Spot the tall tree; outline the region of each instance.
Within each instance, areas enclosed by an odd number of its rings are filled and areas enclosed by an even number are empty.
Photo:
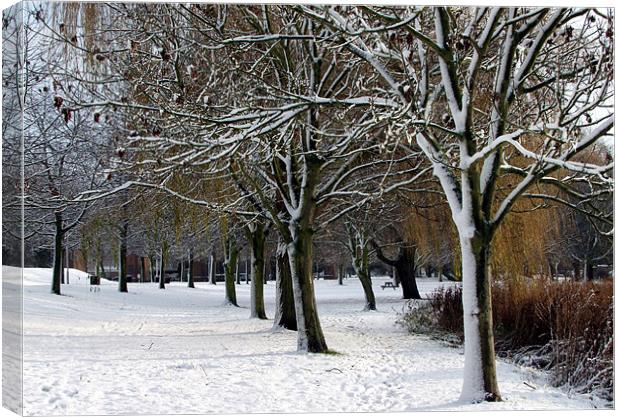
[[[330,26],[348,41],[344,45],[379,76],[394,99],[401,102],[406,115],[399,123],[407,128],[407,139],[420,147],[431,164],[447,200],[458,233],[461,251],[465,324],[465,374],[462,399],[496,401],[501,400],[496,374],[492,327],[491,279],[489,265],[494,233],[519,198],[559,200],[553,193],[537,193],[534,188],[541,183],[551,185],[565,195],[575,195],[573,184],[587,182],[596,195],[613,184],[609,174],[613,165],[575,162],[577,156],[592,149],[613,127],[613,113],[606,104],[613,95],[613,12],[583,9],[511,8],[448,8],[444,7],[387,9],[378,7],[345,8],[297,6],[304,15]],[[502,175],[514,178],[513,186],[506,191],[498,187]],[[565,172],[561,181],[551,175],[560,171]],[[525,163],[512,156],[525,156]],[[575,202],[560,199],[575,207]]]
[[[376,304],[369,267],[370,238],[368,232],[362,228],[358,227],[347,221],[346,225],[348,237],[347,247],[351,255],[352,261],[356,274],[362,285],[366,299],[365,310],[376,310]]]

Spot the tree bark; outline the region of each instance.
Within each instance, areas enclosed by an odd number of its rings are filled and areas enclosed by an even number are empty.
[[[225,246],[224,271],[225,275],[225,303],[238,307],[236,296],[234,269],[237,262],[238,250],[233,239],[227,238]]]
[[[279,239],[278,246],[276,252],[276,307],[274,321],[274,327],[281,327],[290,330],[297,330],[297,325],[295,309],[295,305],[289,259],[285,244]]]
[[[145,281],[146,271],[146,264],[145,257],[142,256],[138,259],[140,259],[140,278],[139,282],[141,283]]]
[[[462,398],[476,398],[487,401],[501,401],[496,374],[492,312],[491,286],[492,286],[489,270],[491,239],[478,231],[473,237],[460,237],[462,261],[464,323],[465,349],[465,376],[462,393]]]
[[[217,281],[216,276],[216,260],[215,253],[216,252],[212,251],[209,258],[209,276],[210,282],[212,285],[216,285]]]
[[[195,288],[194,279],[194,258],[193,249],[189,249],[188,260],[188,288]]]
[[[252,267],[251,290],[251,296],[250,317],[262,319],[267,319],[264,303],[264,282],[265,262],[264,258],[265,250],[265,230],[263,224],[257,223],[247,226],[246,231],[248,240],[251,244],[251,261]]]
[[[587,281],[591,281],[594,280],[594,265],[593,261],[589,260],[586,260],[585,265],[585,277]]]
[[[100,278],[104,277],[103,264],[103,262],[99,256],[97,260],[96,258],[96,275],[99,279]]]
[[[400,247],[398,258],[394,260],[386,257],[379,246],[373,243],[377,256],[381,261],[395,268],[396,275],[397,279],[401,286],[403,294],[403,299],[421,299],[415,278],[415,259],[416,247],[409,245]]]
[[[395,266],[397,275],[399,278],[403,293],[403,299],[420,299],[422,298],[419,292],[415,276],[415,248],[405,248],[403,257],[399,258]]]
[[[52,283],[51,292],[54,294],[61,295],[62,262],[62,245],[64,237],[62,214],[58,212],[55,215],[55,227],[54,252],[53,266]]]
[[[66,250],[63,246],[61,249],[60,256],[60,276],[61,284],[65,284],[65,262],[64,262]]]
[[[157,274],[156,265],[156,257],[152,255],[149,256],[150,266],[149,272],[150,278],[150,282],[154,282],[156,279]]]
[[[312,232],[309,226],[302,226],[293,221],[290,226],[292,239],[287,248],[292,278],[295,303],[295,308],[297,315],[298,343],[298,350],[317,353],[325,353],[329,351],[321,328],[316,305],[312,276]]]
[[[574,280],[576,281],[580,281],[581,279],[581,265],[579,261],[573,261]]]
[[[166,249],[162,246],[160,249],[160,254],[159,275],[159,288],[161,289],[165,289],[165,263]]]
[[[368,261],[369,259],[368,238],[360,232],[350,228],[349,231],[349,250],[351,254],[353,264],[356,274],[362,285],[364,292],[366,301],[365,310],[376,310],[376,304],[374,292],[372,288],[372,283],[370,275]]]
[[[127,256],[127,241],[128,229],[129,225],[127,220],[123,220],[119,232],[119,264],[118,269],[119,275],[118,279],[119,285],[119,292],[128,292],[127,281],[127,266],[126,262]]]
[[[376,304],[374,292],[372,288],[372,283],[369,271],[367,267],[365,268],[356,268],[356,273],[362,285],[364,292],[366,301],[365,310],[376,310]]]
[[[240,284],[240,277],[239,260],[239,256],[237,256],[237,260],[235,268],[235,278],[236,284]]]

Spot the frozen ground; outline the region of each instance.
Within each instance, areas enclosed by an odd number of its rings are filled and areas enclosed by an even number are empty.
[[[342,353],[338,355],[299,354],[295,351],[296,334],[289,331],[272,331],[271,322],[248,318],[248,309],[222,306],[224,286],[198,283],[196,289],[188,289],[182,284],[170,284],[166,290],[159,290],[156,284],[130,284],[128,295],[117,293],[115,283],[104,282],[99,292],[91,292],[83,276],[72,270],[69,285],[63,285],[64,297],[49,294],[50,270],[29,269],[25,271],[24,294],[24,414],[141,414],[204,413],[384,411],[539,409],[588,409],[595,405],[584,397],[569,397],[559,390],[549,387],[540,373],[499,361],[498,367],[500,387],[506,401],[495,404],[459,404],[463,362],[462,350],[448,347],[424,337],[407,335],[395,322],[404,304],[399,290],[381,290],[380,285],[385,279],[373,279],[379,312],[362,311],[363,293],[357,279],[348,279],[341,288],[336,281],[316,281],[319,313],[329,348]],[[274,282],[268,282],[265,293],[268,316],[273,317]],[[249,285],[237,285],[238,299],[242,306],[249,306]],[[419,284],[423,293],[431,291],[441,284],[430,279],[420,279]],[[3,266],[3,275],[12,271]]]

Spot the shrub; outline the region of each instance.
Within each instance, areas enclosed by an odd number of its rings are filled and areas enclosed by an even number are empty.
[[[520,364],[541,368],[550,371],[552,385],[565,386],[571,390],[581,393],[589,392],[608,400],[613,400],[613,283],[609,281],[587,282],[559,282],[540,279],[522,279],[497,283],[493,287],[493,317],[497,355],[509,358]],[[438,289],[432,294],[426,306],[406,309],[402,321],[411,332],[424,332],[426,328],[449,332],[463,340],[462,293],[460,288]],[[423,318],[424,313],[432,317]]]

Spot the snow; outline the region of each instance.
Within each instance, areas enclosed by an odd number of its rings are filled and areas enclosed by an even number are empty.
[[[63,296],[52,295],[49,290],[51,270],[24,269],[24,415],[93,414],[136,414],[286,412],[395,411],[541,409],[588,409],[595,405],[582,396],[569,397],[560,390],[549,387],[541,373],[498,361],[498,377],[504,402],[471,404],[459,400],[463,376],[463,349],[450,347],[421,335],[412,336],[395,323],[406,304],[398,290],[381,290],[379,286],[389,278],[373,278],[378,311],[364,311],[364,294],[357,278],[346,279],[343,287],[335,281],[315,280],[318,308],[328,346],[341,354],[329,355],[296,353],[296,332],[272,329],[272,320],[249,319],[249,309],[224,305],[224,284],[196,283],[196,289],[188,289],[185,283],[170,283],[165,290],[159,290],[156,283],[129,283],[129,293],[118,293],[115,283],[104,280],[98,292],[91,292],[84,275],[70,270],[70,284],[62,286]],[[275,282],[271,281],[265,287],[266,312],[273,318]],[[442,285],[455,285],[449,282],[439,283],[431,278],[419,278],[420,291],[425,294]],[[250,285],[236,285],[240,306],[249,306]],[[15,268],[3,266],[3,276],[17,273]]]

